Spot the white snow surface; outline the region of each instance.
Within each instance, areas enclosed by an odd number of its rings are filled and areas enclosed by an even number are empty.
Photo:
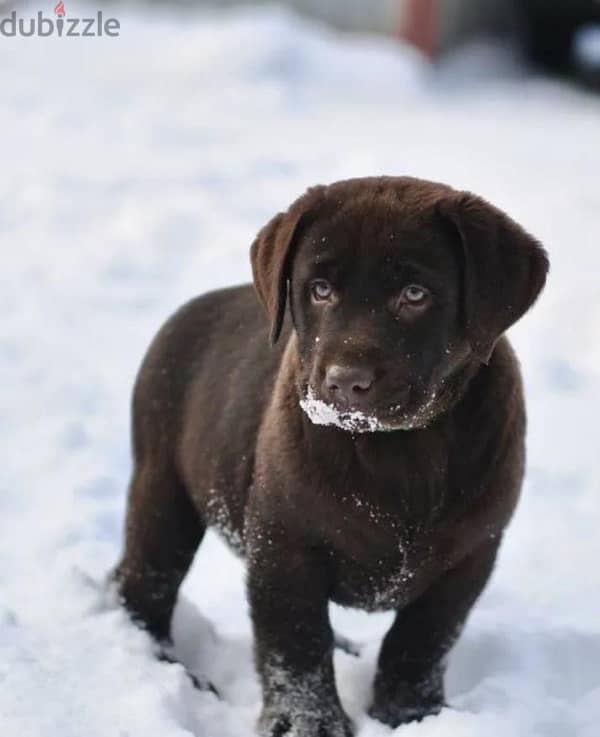
[[[548,287],[536,308],[510,333],[522,361],[529,407],[528,469],[522,502],[505,541],[495,574],[452,654],[447,681],[450,705],[438,716],[396,730],[402,737],[597,737],[600,727],[600,466],[598,451],[600,376],[600,99],[520,70],[504,49],[475,46],[433,73],[417,55],[391,41],[338,36],[272,8],[182,16],[153,7],[113,5],[122,27],[120,39],[0,39],[2,163],[0,210],[2,273],[0,336],[0,422],[3,452],[0,477],[0,729],[1,737],[244,737],[252,734],[260,703],[244,589],[243,567],[212,534],[206,538],[182,593],[175,624],[176,653],[188,666],[212,678],[225,700],[194,691],[181,666],[156,662],[148,637],[132,625],[101,585],[119,553],[130,458],[128,418],[131,385],[145,347],[163,320],[183,301],[203,291],[249,279],[248,247],[260,225],[310,185],[351,176],[383,173],[427,177],[476,191],[505,209],[546,243],[553,265]],[[384,737],[393,731],[365,716],[377,648],[390,616],[332,609],[336,629],[363,644],[361,658],[336,653],[337,678],[342,699],[362,737]]]

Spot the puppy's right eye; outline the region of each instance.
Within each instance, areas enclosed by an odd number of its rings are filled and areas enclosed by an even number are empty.
[[[326,279],[314,279],[310,285],[310,289],[312,301],[320,303],[329,301],[333,295],[333,287]]]

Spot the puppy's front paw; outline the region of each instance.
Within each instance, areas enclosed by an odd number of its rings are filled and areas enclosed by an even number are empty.
[[[400,725],[415,721],[420,721],[428,716],[438,714],[445,705],[443,678],[443,665],[439,663],[417,679],[409,680],[400,679],[389,673],[379,672],[376,677],[374,687],[374,696],[372,704],[368,711],[368,715],[394,728]]]
[[[303,713],[280,712],[266,708],[262,712],[258,725],[258,732],[261,737],[353,737],[354,731],[352,723],[348,716],[340,710],[333,713],[323,715]]]
[[[368,712],[369,716],[393,728],[415,721],[420,721],[428,716],[438,714],[444,706],[442,702],[418,705],[404,705],[392,703],[374,703],[370,708]]]

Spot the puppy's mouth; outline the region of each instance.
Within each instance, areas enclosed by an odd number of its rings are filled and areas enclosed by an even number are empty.
[[[437,396],[435,391],[430,392],[416,410],[412,411],[407,408],[407,403],[392,404],[385,408],[368,410],[362,409],[341,407],[318,397],[310,386],[300,401],[300,406],[314,425],[333,426],[351,433],[366,433],[379,432],[406,431],[425,428],[436,415],[435,406]]]

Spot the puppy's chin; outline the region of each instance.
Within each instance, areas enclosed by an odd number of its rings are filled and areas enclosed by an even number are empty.
[[[405,431],[425,428],[436,415],[435,408],[436,392],[431,392],[418,409],[412,412],[405,410],[403,406],[398,405],[389,407],[385,412],[372,412],[350,409],[341,409],[332,404],[317,397],[313,391],[309,388],[300,400],[300,406],[314,425],[333,426],[353,434],[362,433]]]

